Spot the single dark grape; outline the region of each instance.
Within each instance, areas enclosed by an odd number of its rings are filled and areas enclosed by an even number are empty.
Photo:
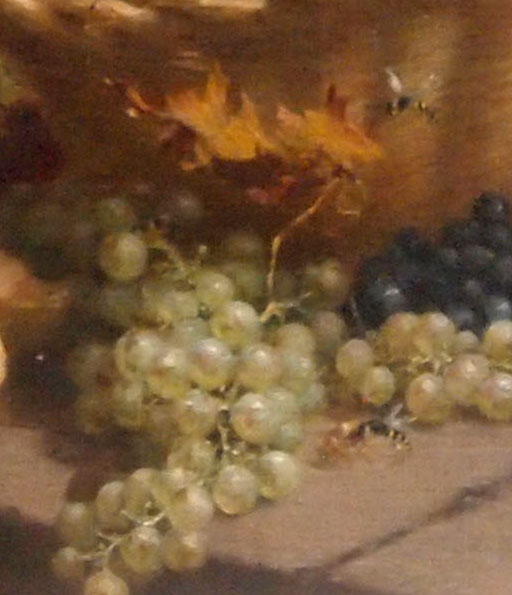
[[[502,252],[512,252],[512,229],[507,224],[499,223],[482,227],[482,236],[481,240],[484,245],[494,251],[499,253]]]
[[[459,287],[461,299],[466,303],[473,306],[477,306],[482,303],[485,296],[485,287],[477,278],[469,277],[461,280]]]
[[[456,303],[452,303],[443,308],[444,313],[449,317],[459,330],[470,330],[478,334],[482,331],[483,321],[480,315],[473,309],[469,306],[459,302]]]
[[[488,191],[481,194],[473,203],[473,218],[481,222],[490,223],[506,222],[509,214],[509,199],[504,195],[500,193]]]
[[[484,315],[488,323],[498,320],[507,320],[512,319],[512,304],[507,297],[500,295],[489,295],[491,296],[486,296],[482,303]]]
[[[504,254],[496,259],[488,272],[488,278],[491,285],[494,289],[503,290],[509,293],[512,289],[512,254]]]
[[[491,265],[496,254],[491,250],[483,246],[476,244],[472,244],[464,247],[461,250],[460,256],[462,265],[467,272],[471,274],[478,275],[487,270]]]
[[[362,263],[361,268],[361,275],[364,280],[371,282],[376,279],[380,277],[390,277],[390,266],[388,262],[381,256],[375,256],[367,259]]]
[[[426,261],[430,259],[433,252],[433,248],[429,241],[421,237],[417,229],[410,227],[406,227],[399,231],[395,236],[395,245],[399,247],[407,256],[422,261]]]
[[[375,326],[381,323],[392,314],[400,311],[407,310],[409,305],[406,296],[394,280],[380,278],[365,287],[356,300],[360,312],[365,322],[371,326]]]
[[[447,272],[452,272],[458,270],[460,267],[460,257],[459,253],[456,248],[450,247],[440,247],[435,254],[435,260],[439,267]]]
[[[441,246],[453,247],[459,249],[467,245],[478,243],[482,234],[481,227],[477,221],[455,221],[444,226],[441,230],[441,235],[440,242]]]

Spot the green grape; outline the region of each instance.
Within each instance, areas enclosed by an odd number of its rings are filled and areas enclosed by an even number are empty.
[[[163,347],[161,352],[153,362],[146,375],[146,381],[151,391],[164,399],[182,398],[190,389],[190,382],[188,375],[187,353],[185,349],[171,344]]]
[[[391,400],[395,392],[396,386],[394,375],[386,366],[373,366],[365,372],[359,387],[359,391],[364,400],[378,407],[382,406]]]
[[[88,342],[77,346],[71,352],[66,361],[66,370],[73,383],[81,390],[87,392],[94,391],[103,388],[108,388],[115,378],[115,364],[113,356],[112,348],[104,344],[95,342]]]
[[[137,220],[135,212],[129,202],[124,197],[109,197],[99,201],[94,205],[95,217],[98,227],[102,233],[129,231],[135,227]]]
[[[247,514],[254,509],[259,495],[259,486],[258,481],[255,475],[245,467],[237,464],[232,464],[222,468],[213,487],[212,492],[213,499],[217,507],[226,514],[231,515]]]
[[[152,488],[157,472],[156,470],[149,468],[140,468],[131,474],[124,482],[123,495],[123,508],[132,518],[143,518],[147,512],[153,501]]]
[[[405,361],[409,359],[410,354],[412,337],[420,319],[415,313],[407,312],[399,312],[390,316],[382,326],[378,332],[377,340],[378,350],[386,361]]]
[[[207,338],[197,342],[188,352],[188,371],[190,379],[201,387],[207,390],[214,390],[226,385],[233,379],[235,360],[230,350],[226,344],[214,338]]]
[[[196,293],[198,300],[208,308],[213,311],[225,303],[231,301],[235,292],[235,288],[230,278],[223,274],[213,271],[203,270],[196,275],[194,280]]]
[[[204,565],[206,557],[206,541],[203,534],[195,532],[193,533],[184,533],[171,529],[163,537],[160,549],[162,560],[165,566],[171,570],[177,572],[181,572],[196,569]]]
[[[70,582],[80,582],[83,580],[85,571],[85,565],[83,557],[74,547],[68,546],[58,550],[52,559],[52,570],[56,577],[63,581]]]
[[[179,429],[183,434],[192,435],[199,437],[204,437],[210,434],[216,426],[216,420],[219,407],[218,400],[199,389],[193,389],[182,399],[174,401],[173,408],[175,420]]]
[[[473,352],[474,353],[480,351],[480,342],[477,336],[473,332],[468,330],[463,330],[465,331],[460,331],[456,334],[452,348],[452,352],[457,355],[458,354]]]
[[[264,343],[255,343],[243,349],[240,355],[237,367],[237,379],[239,383],[248,389],[257,390],[264,390],[276,383],[278,381],[282,371],[280,358],[278,352],[272,347]]]
[[[211,335],[209,326],[207,322],[200,318],[193,318],[179,321],[174,326],[172,334],[172,341],[175,345],[186,349],[191,347],[200,340],[207,338]]]
[[[430,423],[439,423],[445,421],[451,414],[453,407],[453,402],[446,393],[444,387],[442,378],[430,373],[424,373],[410,382],[405,395],[406,404],[411,414],[421,422]]]
[[[297,397],[294,393],[284,387],[274,386],[267,390],[264,394],[270,401],[274,410],[278,413],[281,420],[286,421],[298,418],[300,414],[300,409]]]
[[[444,371],[443,378],[445,391],[450,398],[460,405],[465,406],[472,405],[474,400],[474,394],[476,390],[490,373],[489,362],[485,356],[478,354],[461,354]]]
[[[300,409],[303,415],[307,415],[319,412],[326,408],[327,404],[326,390],[324,385],[319,382],[313,382],[307,389],[297,395],[297,401]]]
[[[125,537],[121,542],[119,549],[122,559],[128,568],[135,573],[142,575],[146,575],[154,573],[161,568],[162,564],[160,554],[161,536],[159,531],[155,527],[141,525],[134,528]]]
[[[318,300],[330,306],[339,306],[345,302],[349,292],[351,284],[350,276],[341,262],[333,258],[329,258],[317,265],[309,265],[305,270],[303,275],[302,284],[303,290],[309,292],[313,292],[313,299]]]
[[[233,302],[228,302],[224,304],[214,312],[210,320],[210,327],[214,336],[218,339],[223,341],[230,347],[235,349],[244,347],[258,341],[261,335],[261,324],[258,315],[252,306],[244,302],[237,301]]]
[[[512,321],[504,320],[500,320],[492,323],[485,331],[482,342],[483,351],[490,359],[500,362],[505,362],[510,361],[512,354]]]
[[[278,411],[271,400],[267,397],[261,394],[255,393],[246,393],[231,407],[230,416],[231,424],[238,436],[244,440],[253,444],[264,445],[270,443],[276,435],[281,419]]]
[[[302,423],[297,419],[292,419],[280,425],[277,434],[271,444],[273,448],[284,451],[291,452],[295,451],[299,445],[304,441],[304,431]]]
[[[352,387],[357,387],[367,370],[373,365],[374,359],[374,354],[372,348],[367,341],[360,339],[351,339],[344,344],[338,351],[336,357],[336,370],[343,380]]]
[[[162,510],[168,510],[171,508],[173,499],[179,492],[183,491],[194,483],[197,479],[195,473],[182,467],[174,467],[156,473],[152,480],[151,493],[158,507]]]
[[[148,259],[148,252],[144,243],[139,237],[132,233],[123,232],[108,235],[104,239],[100,247],[99,254],[99,265],[110,280],[123,282],[138,279],[144,272],[146,268]]]
[[[288,453],[274,450],[266,453],[259,458],[257,467],[260,484],[259,490],[261,495],[270,500],[280,500],[291,494],[298,487],[300,479],[300,470],[298,462],[293,456]]]
[[[315,362],[311,356],[304,355],[296,352],[283,349],[279,349],[278,352],[281,357],[283,371],[281,377],[280,384],[286,388],[297,394],[306,391],[316,379],[316,367]]]
[[[94,512],[90,504],[79,502],[66,502],[58,514],[55,524],[55,528],[60,538],[64,543],[68,544],[81,551],[87,551],[93,549],[96,542]]]
[[[229,234],[221,244],[221,251],[224,257],[242,261],[259,262],[264,262],[266,255],[266,246],[262,239],[257,235],[249,231],[239,230]]]
[[[119,372],[125,377],[130,380],[142,379],[152,367],[156,359],[162,352],[165,345],[161,334],[154,330],[138,328],[133,328],[122,335],[117,341],[114,347],[114,358]]]
[[[167,459],[167,467],[171,469],[178,467],[194,473],[201,478],[205,477],[211,474],[214,469],[216,463],[217,453],[216,447],[209,440],[192,438],[188,438],[177,446],[173,448]]]
[[[439,312],[432,312],[420,315],[416,326],[412,334],[412,344],[415,350],[422,356],[431,359],[443,354],[449,353],[453,345],[456,334],[456,328],[453,322],[446,316]]]
[[[116,575],[107,568],[105,568],[89,576],[85,582],[84,587],[83,595],[130,595],[130,591],[128,586],[125,581]]]
[[[180,491],[172,498],[170,505],[165,511],[171,522],[174,528],[187,533],[197,531],[204,528],[211,521],[214,511],[213,503],[210,494],[204,487],[197,485],[191,485]]]
[[[324,355],[334,356],[341,345],[347,338],[348,334],[347,326],[343,318],[334,312],[327,310],[320,310],[314,314],[311,320],[311,331],[314,337],[317,350]]]
[[[139,314],[140,306],[140,300],[139,289],[137,285],[133,283],[116,284],[110,283],[103,286],[97,296],[97,309],[99,314],[104,320],[113,325],[122,328],[131,328],[135,323]]]
[[[499,421],[510,421],[512,418],[512,375],[501,372],[492,372],[490,376],[480,385],[475,395],[475,401],[482,414],[489,419]]]
[[[197,317],[199,312],[199,301],[194,291],[190,290],[181,290],[177,289],[175,279],[170,275],[154,276],[145,280],[141,288],[142,306],[143,311],[146,318],[153,323],[166,325],[175,324],[179,321],[190,318],[193,319]]]
[[[104,485],[99,491],[96,497],[95,506],[96,521],[102,530],[112,531],[121,533],[129,529],[130,521],[122,513],[124,505],[124,483],[121,481],[112,481]]]
[[[78,396],[74,404],[74,410],[75,418],[78,428],[84,433],[88,435],[96,435],[105,431],[111,425],[110,414],[110,404],[103,393],[83,393]]]
[[[141,427],[143,420],[143,415],[144,385],[140,383],[122,381],[115,384],[112,393],[111,411],[116,424],[121,427],[130,430],[135,430]]]
[[[290,323],[282,326],[277,330],[274,336],[275,343],[278,349],[281,349],[307,356],[311,356],[314,352],[316,347],[315,337],[311,330],[305,325],[298,323]]]

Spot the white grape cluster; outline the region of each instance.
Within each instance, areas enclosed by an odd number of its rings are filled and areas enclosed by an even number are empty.
[[[336,392],[338,400],[358,396],[371,405],[380,407],[397,398],[403,398],[412,419],[425,423],[440,423],[446,421],[457,408],[476,409],[489,420],[512,421],[512,321],[505,320],[493,322],[486,330],[481,341],[471,331],[458,331],[452,321],[439,311],[419,315],[406,311],[391,316],[379,330],[364,339],[350,339],[339,348],[336,358],[338,385]]]
[[[307,267],[299,277],[281,270],[276,277],[276,301],[266,303],[266,248],[260,237],[248,232],[233,232],[211,254],[203,248],[187,259],[155,229],[133,231],[133,221],[117,198],[115,203],[101,207],[109,220],[108,232],[99,245],[98,263],[106,278],[93,303],[98,314],[123,333],[112,344],[94,340],[79,345],[68,357],[68,373],[80,392],[76,402],[77,421],[84,432],[95,435],[115,428],[147,437],[166,453],[163,468],[139,468],[125,479],[112,481],[102,486],[93,502],[66,502],[55,524],[65,546],[56,553],[53,563],[57,576],[72,581],[85,578],[85,595],[129,593],[125,575],[152,576],[164,567],[177,572],[199,567],[206,557],[205,532],[216,508],[228,515],[246,514],[253,510],[261,497],[275,502],[291,494],[299,484],[300,466],[293,453],[303,440],[303,417],[325,407],[327,399],[321,368],[331,362],[348,331],[342,318],[329,308],[345,300],[350,285],[344,268],[333,258]],[[284,313],[290,306],[301,308],[306,322],[285,322]]]

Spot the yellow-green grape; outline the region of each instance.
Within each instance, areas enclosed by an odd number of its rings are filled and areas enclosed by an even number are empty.
[[[273,448],[289,452],[295,451],[304,439],[304,433],[303,424],[297,419],[292,419],[280,425],[277,434],[271,444]]]
[[[61,540],[65,543],[81,551],[87,551],[94,548],[96,541],[94,511],[90,504],[79,502],[66,502],[58,514],[55,524],[55,528]]]
[[[489,419],[499,421],[510,421],[512,418],[512,375],[500,372],[493,372],[480,386],[475,395],[475,401],[482,414]]]
[[[386,361],[406,361],[410,356],[412,336],[418,324],[419,318],[416,314],[409,312],[399,312],[390,316],[378,331],[377,342],[379,353]]]
[[[285,452],[274,450],[266,453],[259,458],[257,466],[257,471],[260,484],[259,490],[261,495],[270,500],[280,500],[291,494],[298,487],[300,480],[300,469],[298,461],[291,455]]]
[[[121,542],[119,549],[122,558],[127,567],[134,572],[141,575],[146,575],[154,573],[161,568],[162,564],[160,554],[161,536],[159,531],[155,527],[141,525],[134,528],[129,532]]]
[[[82,581],[84,577],[85,567],[83,556],[74,547],[68,546],[58,550],[53,557],[51,562],[53,572],[57,578],[63,581],[74,583]]]
[[[134,518],[140,518],[144,517],[153,501],[152,491],[157,471],[150,468],[140,468],[133,472],[124,482],[123,495],[123,509],[129,515]]]
[[[103,286],[96,297],[97,310],[99,314],[104,320],[113,325],[122,328],[129,328],[134,325],[139,315],[140,307],[140,297],[138,285],[132,283],[114,284],[110,283]]]
[[[177,493],[172,499],[170,505],[165,511],[171,522],[174,528],[184,532],[193,532],[204,528],[211,520],[213,516],[214,510],[212,499],[208,491],[204,487],[197,485],[191,485]]]
[[[200,318],[180,320],[174,326],[172,334],[172,342],[177,346],[185,348],[189,348],[202,339],[208,338],[211,334],[209,326],[207,322]]]
[[[298,353],[303,355],[310,356],[314,353],[316,346],[315,338],[313,332],[305,325],[298,323],[290,323],[282,326],[275,333],[274,338],[277,348]]]
[[[504,320],[500,320],[492,323],[487,329],[484,334],[482,342],[483,352],[492,360],[500,362],[506,362],[511,361],[512,355],[512,321]]]
[[[73,383],[81,390],[87,392],[109,388],[116,374],[115,364],[111,347],[101,343],[93,342],[81,344],[72,350],[66,361],[66,370]]]
[[[349,292],[351,283],[350,275],[341,262],[333,258],[329,258],[317,265],[310,265],[305,269],[303,277],[302,284],[304,290],[313,292],[313,298],[319,300],[329,306],[339,306],[345,302]]]
[[[280,380],[280,384],[286,388],[297,394],[307,390],[316,379],[316,367],[314,359],[310,356],[283,349],[278,350],[281,357],[283,371]]]
[[[167,459],[167,468],[172,469],[178,467],[194,473],[199,477],[207,477],[215,468],[217,454],[215,446],[209,440],[203,439],[188,438],[177,446],[173,448]]]
[[[99,254],[99,265],[108,278],[117,281],[123,282],[135,280],[142,276],[146,268],[148,259],[148,252],[145,244],[137,235],[128,232],[112,233],[105,237],[100,247]]]
[[[326,390],[325,386],[319,382],[313,382],[307,389],[297,395],[297,401],[301,411],[305,416],[313,413],[317,413],[325,409],[327,405]]]
[[[233,283],[229,277],[221,273],[213,271],[203,270],[198,273],[194,279],[196,293],[198,300],[212,311],[213,311],[225,303],[231,301],[235,292],[235,288]]]
[[[181,320],[197,317],[199,312],[199,302],[195,292],[191,290],[180,290],[176,289],[176,283],[172,276],[167,275],[146,278],[141,288],[142,307],[145,318],[151,322],[158,324],[174,324]]]
[[[175,400],[173,404],[174,417],[179,429],[183,434],[192,435],[199,437],[205,437],[211,433],[216,425],[216,420],[219,407],[218,400],[199,389],[193,389],[182,399]]]
[[[310,327],[315,339],[317,351],[325,355],[334,356],[341,345],[347,338],[348,334],[347,326],[344,319],[336,313],[328,310],[320,310],[314,314],[311,320]]]
[[[153,362],[146,375],[145,379],[150,390],[161,398],[166,399],[182,398],[190,389],[191,384],[188,375],[188,366],[187,353],[184,348],[173,345],[164,345],[162,351]]]
[[[107,568],[105,568],[89,576],[85,582],[84,587],[83,595],[130,595],[130,591],[126,582]]]
[[[216,310],[210,319],[210,327],[214,336],[218,339],[223,341],[232,348],[237,349],[258,341],[261,335],[261,324],[257,313],[253,307],[247,303],[239,301],[232,301],[224,304]]]
[[[115,384],[112,391],[111,406],[112,415],[117,425],[128,430],[136,430],[142,426],[144,410],[143,408],[144,390],[144,386],[142,383],[121,381]]]
[[[237,366],[236,377],[239,383],[247,389],[256,390],[264,390],[278,382],[280,376],[282,371],[281,360],[278,352],[270,345],[263,343],[255,343],[243,349],[240,355]]]
[[[111,425],[110,412],[110,404],[104,393],[96,392],[94,393],[84,393],[79,395],[75,401],[74,408],[75,419],[78,427],[82,432],[88,435],[96,435],[105,431]]]
[[[121,481],[112,481],[104,485],[99,491],[95,500],[95,506],[96,520],[100,528],[103,530],[118,532],[124,532],[129,528],[130,522],[126,516],[122,514],[124,506],[124,483]]]
[[[421,357],[434,358],[450,352],[454,342],[456,334],[456,328],[453,322],[445,315],[439,312],[433,312],[420,315],[417,326],[414,330],[412,337],[412,345]]]
[[[152,329],[134,328],[123,334],[117,341],[114,347],[114,356],[117,367],[121,374],[130,380],[142,379],[152,367],[156,359],[162,352],[164,345],[162,335]]]
[[[171,529],[163,536],[160,548],[161,557],[164,565],[172,571],[179,572],[196,569],[204,565],[206,558],[206,540],[203,534],[198,532],[190,533],[184,533]]]
[[[151,489],[152,496],[159,509],[166,511],[170,509],[174,497],[179,493],[195,483],[197,479],[196,473],[181,467],[172,466],[174,467],[156,473],[153,479]]]
[[[474,396],[475,392],[490,372],[489,362],[485,356],[478,354],[460,354],[445,370],[443,375],[444,387],[447,394],[458,404],[464,406],[468,406],[474,404]]]
[[[300,409],[297,397],[294,393],[283,387],[275,386],[268,389],[264,394],[270,401],[277,414],[278,414],[281,420],[290,420],[296,418],[300,415]]]
[[[266,255],[266,246],[262,239],[257,235],[249,231],[239,230],[231,233],[225,238],[221,245],[221,251],[224,257],[242,261],[264,262]]]
[[[386,366],[373,366],[366,371],[359,388],[360,393],[364,400],[376,406],[381,406],[390,401],[395,392],[396,386],[394,375]]]
[[[281,419],[278,411],[269,398],[259,393],[246,393],[231,407],[230,418],[232,426],[239,437],[253,444],[262,445],[269,444],[276,435]]]
[[[101,232],[106,233],[128,231],[135,227],[137,220],[135,212],[129,202],[125,199],[121,197],[110,197],[98,201],[94,206],[94,212],[97,225]]]
[[[424,373],[410,382],[405,395],[406,404],[411,413],[418,421],[428,423],[440,423],[446,420],[451,414],[453,407],[453,402],[445,391],[442,378],[436,375],[429,373]]]
[[[372,348],[367,341],[360,339],[351,339],[339,348],[336,357],[336,370],[343,380],[350,386],[355,387],[359,384],[367,370],[374,364],[374,354]]]
[[[259,485],[256,476],[244,466],[236,464],[232,464],[222,468],[212,489],[212,494],[215,504],[220,510],[229,515],[235,515],[246,514],[252,511],[256,504],[259,493]]]
[[[235,362],[234,357],[229,348],[225,343],[213,338],[206,338],[194,344],[188,353],[188,371],[190,379],[201,387],[207,390],[214,390],[226,385],[233,379]]]
[[[246,262],[228,262],[219,263],[219,270],[231,279],[234,284],[235,290],[235,298],[241,300],[254,303],[261,299],[265,294],[266,287],[265,282],[266,280],[265,269],[258,265]]]
[[[471,331],[467,330],[463,330],[458,332],[455,337],[454,343],[452,347],[452,352],[456,355],[464,353],[476,352],[480,351],[480,343],[479,339],[476,334]]]

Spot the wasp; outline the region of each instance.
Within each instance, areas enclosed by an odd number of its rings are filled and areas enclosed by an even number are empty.
[[[435,112],[427,104],[423,99],[415,99],[413,96],[406,93],[401,80],[395,71],[388,67],[385,70],[389,86],[396,96],[393,100],[386,102],[386,113],[391,116],[396,116],[404,112],[410,108],[415,109],[422,113],[431,121],[435,119]]]

